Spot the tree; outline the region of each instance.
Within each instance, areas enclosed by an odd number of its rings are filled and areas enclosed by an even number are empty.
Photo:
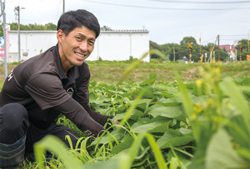
[[[52,23],[47,23],[49,24],[45,24],[45,28],[47,28],[44,30],[57,30],[57,25],[56,25]]]
[[[105,25],[101,27],[101,31],[111,31],[113,30],[109,27]]]
[[[193,46],[193,44],[197,44],[197,43],[194,37],[190,36],[191,37],[184,37],[182,41],[181,40],[180,45],[187,45],[187,43],[191,43],[191,41]]]
[[[248,40],[247,39],[243,39],[241,40],[240,40],[238,45],[236,46],[237,52],[237,60],[240,60],[240,43],[242,45],[242,49],[241,56],[242,60],[246,60],[246,56],[248,55]]]
[[[161,51],[161,46],[156,43],[152,41],[150,41],[150,50],[155,49]],[[152,54],[151,53],[150,58],[154,58],[159,59],[160,57],[158,55]]]

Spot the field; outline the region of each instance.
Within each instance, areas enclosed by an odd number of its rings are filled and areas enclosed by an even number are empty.
[[[249,112],[250,100],[250,62],[220,63],[205,64],[201,63],[190,64],[178,63],[162,63],[158,62],[134,64],[130,62],[117,62],[99,61],[97,62],[88,62],[91,73],[91,79],[89,87],[90,95],[90,104],[93,109],[107,115],[115,115],[115,119],[120,121],[120,125],[114,125],[113,120],[110,121],[113,131],[108,131],[93,141],[85,136],[75,125],[63,116],[59,117],[58,124],[62,124],[76,131],[79,137],[79,144],[81,148],[71,147],[69,151],[55,138],[51,136],[45,138],[36,144],[35,149],[36,162],[31,163],[27,161],[23,163],[23,168],[63,168],[74,169],[78,168],[93,169],[99,168],[118,169],[127,169],[131,168],[142,169],[175,169],[179,168],[186,169],[205,169],[236,168],[246,169],[250,167],[250,116]],[[43,155],[48,149],[54,156],[46,161]],[[10,69],[16,65],[9,65]],[[2,78],[2,70],[0,69]]]
[[[180,78],[185,81],[192,81],[196,80],[201,77],[197,67],[204,65],[204,63],[195,63],[191,64],[179,63],[175,63],[171,62],[163,63],[157,60],[153,60],[152,62],[148,63],[142,63],[137,66],[128,76],[124,81],[133,82],[137,82],[139,83],[145,80],[149,75],[151,73],[157,72],[157,78],[156,82],[175,82],[176,78],[173,71],[176,70],[179,74]],[[95,81],[99,83],[117,83],[122,76],[125,70],[133,61],[122,61],[118,62],[112,61],[88,61],[89,66],[91,74],[91,82]],[[221,77],[224,78],[228,76],[235,78],[240,77],[250,77],[249,71],[250,69],[250,62],[228,62],[222,64],[221,71]],[[4,67],[3,63],[0,67],[0,84],[2,84],[4,80]],[[9,72],[19,63],[8,64],[8,72]]]

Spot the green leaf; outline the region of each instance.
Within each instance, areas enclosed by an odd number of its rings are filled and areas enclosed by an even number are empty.
[[[125,114],[126,113],[121,113],[123,114],[118,114],[112,119],[116,120],[120,120],[124,118]]]
[[[249,149],[245,148],[238,148],[236,151],[241,157],[247,159],[248,161],[249,163],[250,161],[250,153]]]
[[[144,112],[145,114],[149,114],[147,113],[154,109],[158,107],[162,107],[162,105],[156,104],[153,105],[147,108]],[[152,102],[151,101],[151,103],[152,103]]]
[[[192,134],[192,130],[190,129],[183,128],[179,128],[179,131],[184,135],[188,134]]]
[[[138,102],[137,106],[135,107],[138,107],[143,110],[147,109],[149,105],[149,103],[153,100],[151,99],[140,99]],[[132,105],[134,102],[133,100]]]
[[[222,91],[229,96],[231,100],[234,105],[242,114],[244,121],[245,125],[247,126],[248,134],[250,133],[250,115],[249,111],[250,109],[247,102],[244,97],[240,91],[239,87],[235,84],[231,78],[227,78],[224,80],[219,84]]]
[[[188,160],[186,155],[180,152],[176,151],[175,152],[179,160],[185,165],[189,164],[190,162],[190,160]],[[172,158],[176,158],[175,157],[173,153],[173,151],[170,151],[167,153],[167,157],[168,161],[171,161]]]
[[[180,106],[170,106],[166,107],[158,107],[154,109],[151,110],[148,114],[152,115],[154,117],[160,116],[165,117],[172,118],[176,118],[184,113],[182,112],[184,111],[182,111]],[[185,121],[185,118],[180,119],[183,121]]]
[[[222,129],[220,129],[212,138],[208,146],[206,158],[206,169],[229,169],[233,168],[242,169],[248,169],[250,165],[250,163],[242,159],[236,152],[232,147],[230,140],[230,136]]]
[[[144,93],[143,97],[151,99],[154,98],[155,98],[157,97],[153,95],[153,88],[150,86],[145,87],[143,88],[144,92]]]
[[[120,124],[120,125],[124,125],[127,120],[128,120],[132,113],[134,109],[135,109],[141,98],[144,93],[144,90],[142,90],[132,104],[132,105],[127,112],[126,112],[124,117]]]
[[[236,115],[230,118],[228,118],[230,123],[234,125],[232,126],[225,126],[225,128],[229,134],[232,138],[234,142],[238,144],[242,147],[250,148],[250,140],[249,142],[250,136],[248,132],[246,127],[242,116],[238,114],[236,114]]]
[[[154,83],[156,79],[148,79],[144,81],[139,85],[142,86],[147,86],[148,85],[149,86],[153,84],[154,84]]]
[[[173,95],[167,91],[157,91],[153,93],[155,94],[153,95],[157,95],[164,96],[165,98],[169,98],[173,97]]]
[[[141,166],[144,167],[142,166],[149,158],[149,154],[147,153],[146,155],[142,156],[143,157],[139,159],[141,160],[138,160],[134,161],[133,165],[131,166],[134,167],[132,168]]]
[[[92,102],[96,100],[97,98],[97,97],[94,93],[90,93],[89,96],[89,102]]]
[[[137,119],[145,115],[143,112],[135,109],[133,112],[133,114],[131,116],[132,119],[137,120],[139,120]]]
[[[154,156],[157,162],[158,168],[161,169],[167,169],[166,166],[163,156],[152,135],[145,133],[140,133],[130,149],[129,153],[130,161],[130,166],[131,166],[134,159],[137,155],[139,150],[139,148],[141,145],[142,140],[146,137],[147,138],[151,148],[152,148],[153,152],[154,152]]]
[[[99,162],[92,164],[88,164],[84,165],[83,169],[128,169],[129,167],[128,168],[129,161],[130,159],[128,155],[124,153],[121,153],[117,155],[110,159],[106,161]]]
[[[241,84],[246,86],[250,86],[250,78],[245,78],[241,83]]]
[[[245,79],[241,78],[237,77],[238,78],[234,78],[235,81],[239,83],[240,83]]]
[[[177,73],[176,71],[175,74],[177,78],[178,84],[179,82],[179,87],[180,91],[179,93],[181,98],[183,102],[183,104],[184,110],[188,118],[189,119],[192,126],[193,132],[194,137],[197,142],[198,143],[199,143],[200,135],[199,125],[196,124],[198,123],[193,122],[191,117],[192,117],[193,113],[194,115],[193,104],[191,98],[189,95],[188,91],[184,84],[182,82]]]
[[[170,163],[170,169],[178,169],[176,168],[180,165],[178,165],[178,160],[174,157],[172,157]]]
[[[134,140],[134,139],[133,137],[129,135],[130,136],[125,137],[127,138],[125,139],[118,145],[114,146],[111,152],[111,153],[116,154],[117,154],[126,149],[130,148]]]
[[[132,115],[131,113],[130,118],[133,118],[134,119],[144,115],[144,113],[138,110],[134,109],[132,112]],[[112,119],[116,120],[120,120],[124,118],[125,114],[126,113],[121,113],[123,114],[118,114]]]
[[[192,136],[187,135],[186,137],[186,135],[182,135],[179,131],[171,129],[169,129],[161,138],[157,140],[157,144],[161,149],[168,148],[172,145],[173,146],[178,146],[185,145],[194,140]]]
[[[132,128],[135,128],[141,125],[147,124],[151,122],[151,119],[149,118],[139,118],[137,122],[135,122],[132,126]]]
[[[157,72],[153,72],[155,73],[151,73],[149,76],[150,79],[156,79],[157,77]]]
[[[158,104],[166,106],[175,106],[183,104],[182,103],[181,97],[179,96],[174,96],[171,98],[166,99],[164,98],[161,99],[157,102],[152,102],[152,104]]]
[[[168,127],[171,121],[171,119],[166,118],[162,118],[161,116],[161,119],[155,122],[150,123],[138,126],[138,127],[133,128],[133,127],[132,125],[132,129],[134,133],[151,132],[163,132],[168,129]]]
[[[193,158],[192,159],[191,164],[186,168],[191,169],[205,169],[205,158],[206,154],[207,146],[214,132],[209,129],[203,128],[200,130],[202,131],[200,135],[200,141],[197,146],[197,150],[196,150]]]
[[[144,157],[144,156],[148,151],[150,148],[150,146],[149,146],[145,148],[144,149],[137,157],[134,158],[137,160],[139,160]]]

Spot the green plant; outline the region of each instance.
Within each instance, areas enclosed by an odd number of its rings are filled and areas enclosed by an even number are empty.
[[[141,82],[126,82],[129,74],[145,63],[139,62],[142,58],[130,64],[124,72],[119,84],[115,84],[91,82],[89,88],[90,106],[97,111],[107,115],[115,115],[115,120],[119,120],[121,124],[115,126],[111,119],[113,131],[111,132],[105,131],[103,135],[97,138],[94,142],[88,138],[70,121],[62,115],[57,122],[63,124],[72,129],[77,133],[80,138],[78,144],[81,148],[72,147],[68,149],[65,147],[57,147],[59,143],[52,138],[46,138],[37,144],[36,156],[38,161],[29,165],[25,162],[24,167],[41,167],[61,168],[65,167],[70,168],[85,168],[89,169],[96,168],[124,169],[133,168],[141,169],[168,168],[175,169],[180,168],[185,169],[244,168],[248,168],[250,164],[250,145],[249,141],[250,135],[250,119],[249,115],[250,95],[250,78],[246,77],[230,78],[222,78],[223,69],[238,69],[234,67],[240,66],[242,70],[248,70],[248,62],[226,64],[211,62],[213,63],[201,64],[197,69],[200,73],[200,78],[195,81],[182,81],[179,76],[182,69],[182,64],[176,64],[170,63],[172,72],[179,72],[175,74],[177,80],[172,82],[156,81],[160,78],[157,72],[150,73],[148,78]],[[57,158],[53,159],[49,162],[45,162],[44,154],[44,150],[48,150],[53,152]],[[103,61],[102,63],[110,64],[110,62]],[[73,163],[77,165],[68,166]],[[97,61],[93,64],[99,64]]]

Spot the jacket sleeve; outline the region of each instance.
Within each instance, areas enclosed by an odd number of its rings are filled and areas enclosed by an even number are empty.
[[[87,135],[89,136],[93,136],[95,137],[101,134],[104,129],[102,125],[95,121],[83,107],[77,102],[74,99],[70,98],[70,99],[60,105],[57,106],[51,109],[60,112],[73,122],[77,127]]]
[[[110,118],[110,119],[114,117],[112,116],[106,116],[99,113],[95,111],[93,111],[89,105],[89,92],[88,88],[89,84],[90,74],[89,69],[87,63],[84,63],[82,67],[80,69],[79,67],[80,76],[77,80],[76,83],[76,87],[77,89],[73,96],[74,99],[86,110],[93,119],[103,126],[104,126],[108,119]]]

